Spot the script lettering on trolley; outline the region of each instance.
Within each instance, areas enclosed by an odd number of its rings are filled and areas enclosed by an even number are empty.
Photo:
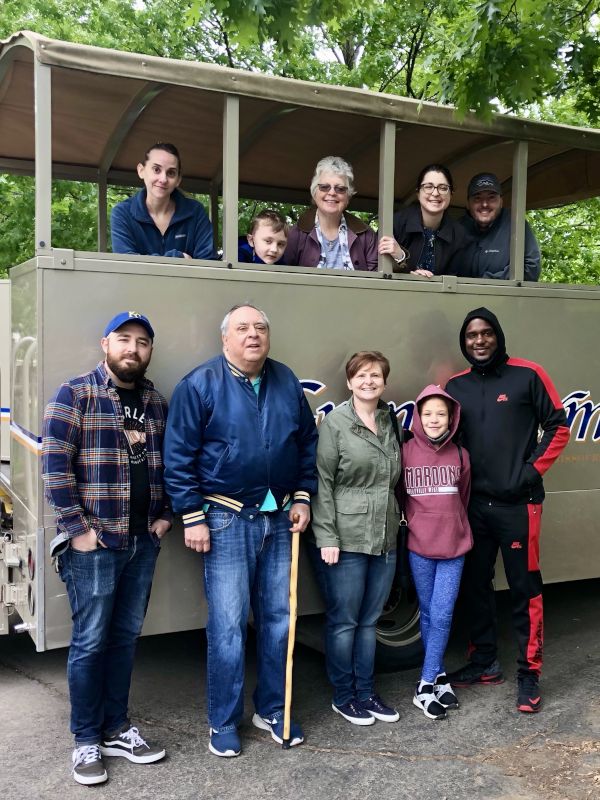
[[[405,429],[410,429],[414,411],[415,401],[408,401],[399,405],[392,401],[388,401],[389,408],[394,412]],[[320,381],[312,379],[300,379],[300,383],[304,391],[314,397],[319,396],[328,386]],[[314,414],[317,425],[322,421],[322,419],[336,407],[335,403],[331,401],[327,401],[317,407]]]
[[[600,441],[600,404],[594,404],[590,397],[592,392],[588,390],[574,390],[562,400],[566,412],[568,424],[575,441],[580,442],[587,441],[590,433],[592,442]]]
[[[573,390],[562,401],[566,413],[568,425],[572,434],[572,441],[581,442],[591,441],[592,442],[600,442],[600,404],[595,404],[591,398],[591,390]],[[394,412],[405,429],[410,430],[415,408],[415,402],[411,400],[398,404],[393,401],[388,401],[388,406]],[[315,397],[321,395],[328,386],[322,382],[312,379],[304,379],[300,381],[305,392]],[[319,405],[314,413],[317,424],[337,406],[333,401],[328,401]]]

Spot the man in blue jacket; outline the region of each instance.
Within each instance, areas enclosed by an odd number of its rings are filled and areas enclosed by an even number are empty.
[[[470,180],[467,192],[467,214],[460,220],[471,238],[462,255],[462,261],[466,268],[470,268],[470,277],[505,279],[509,278],[511,223],[511,213],[503,208],[502,189],[497,176],[492,173],[479,173]],[[527,221],[525,223],[524,280],[537,281],[540,275],[540,250],[534,235]]]
[[[204,555],[204,584],[208,607],[207,637],[208,645],[207,684],[210,733],[209,751],[218,756],[233,757],[242,752],[237,728],[243,714],[244,655],[248,614],[252,606],[257,634],[257,685],[253,698],[256,711],[252,724],[271,733],[273,740],[282,743],[286,649],[289,624],[289,575],[291,552],[290,531],[304,531],[310,519],[310,496],[316,492],[316,425],[300,384],[288,366],[267,358],[270,345],[269,321],[263,311],[251,305],[234,306],[226,315],[221,326],[223,353],[196,368],[179,382],[173,395],[165,443],[166,486],[176,512],[182,514],[186,546]],[[290,737],[293,746],[304,740],[300,726],[292,722]]]

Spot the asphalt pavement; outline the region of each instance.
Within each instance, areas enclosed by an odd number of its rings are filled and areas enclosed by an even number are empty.
[[[253,639],[248,642],[246,715],[241,730],[243,753],[236,759],[218,759],[207,751],[206,699],[204,690],[206,643],[202,631],[146,638],[140,641],[131,695],[131,716],[145,737],[167,747],[168,758],[154,765],[135,765],[121,758],[107,759],[109,783],[85,788],[74,783],[70,773],[71,740],[68,731],[68,698],[65,670],[67,650],[36,653],[27,635],[0,637],[0,797],[4,800],[70,800],[76,798],[179,800],[254,800],[270,798],[277,800],[464,800],[599,800],[600,791],[600,579],[546,588],[546,649],[543,681],[544,709],[535,716],[516,712],[515,659],[506,594],[500,595],[501,660],[507,679],[502,686],[464,689],[459,692],[460,708],[443,721],[429,721],[411,702],[418,670],[378,676],[378,692],[401,712],[400,722],[358,728],[332,712],[322,655],[299,645],[295,656],[294,715],[304,728],[306,743],[285,752],[267,734],[252,727]],[[464,635],[459,622],[448,651],[447,666],[450,670],[464,663]]]

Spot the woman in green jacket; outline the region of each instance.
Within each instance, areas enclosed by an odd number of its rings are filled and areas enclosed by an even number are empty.
[[[354,725],[372,725],[376,719],[394,723],[400,716],[375,693],[373,677],[376,641],[375,626],[391,589],[396,563],[396,538],[399,522],[399,511],[394,491],[401,469],[399,449],[387,406],[381,399],[390,369],[389,360],[378,351],[363,351],[353,355],[346,365],[347,384],[352,397],[330,412],[321,424],[317,454],[319,484],[317,497],[313,499],[312,523],[326,604],[326,664],[329,679],[334,689],[332,709]]]

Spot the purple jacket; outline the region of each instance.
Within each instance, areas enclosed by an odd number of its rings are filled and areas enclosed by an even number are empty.
[[[298,223],[289,230],[288,241],[283,260],[284,264],[299,266],[316,267],[320,261],[321,249],[314,226],[316,209],[312,207],[299,217]],[[351,260],[356,270],[363,270],[376,271],[378,267],[377,234],[367,225],[351,214],[344,213],[348,228],[348,244]]]
[[[460,422],[460,405],[437,385],[426,386],[417,399],[417,405],[427,397],[440,396],[446,398],[454,409],[450,426],[450,435],[439,447],[432,444],[423,430],[417,408],[413,417],[413,438],[403,444],[402,453],[402,485],[405,511],[409,528],[408,549],[422,556],[438,559],[448,559],[458,557],[471,549],[473,541],[466,510],[470,492],[470,461],[468,453],[464,448],[459,449],[453,440]]]

